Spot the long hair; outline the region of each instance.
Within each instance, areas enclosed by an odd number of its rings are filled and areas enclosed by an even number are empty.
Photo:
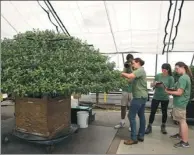
[[[168,75],[171,76],[172,76],[172,72],[171,65],[167,63],[165,63],[162,65],[162,69],[166,69],[168,71]]]
[[[177,62],[175,65],[175,66],[184,67],[185,70],[187,75],[190,77],[191,81],[193,81],[193,76],[191,71],[189,67],[183,62]]]

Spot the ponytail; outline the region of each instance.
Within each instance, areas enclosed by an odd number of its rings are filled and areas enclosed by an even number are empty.
[[[186,71],[186,72],[190,78],[191,80],[192,81],[193,81],[193,77],[192,73],[190,69],[186,64],[185,67],[184,67]]]
[[[178,62],[174,65],[181,67],[184,67],[185,70],[187,75],[190,77],[191,81],[193,81],[193,76],[191,71],[189,67],[183,62]]]
[[[172,76],[172,71],[171,66],[168,71],[169,76]]]

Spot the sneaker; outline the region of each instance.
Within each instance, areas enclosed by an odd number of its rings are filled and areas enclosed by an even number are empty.
[[[129,140],[125,140],[124,143],[125,145],[129,145],[138,144],[138,141]]]
[[[178,142],[180,143],[174,144],[175,149],[176,148],[189,148],[190,146],[188,142],[186,143],[182,141]]]
[[[178,133],[174,135],[169,136],[171,137],[169,138],[178,139],[179,139],[180,141],[181,137]]]
[[[117,129],[122,128],[125,126],[125,123],[120,122],[120,123],[113,128]]]

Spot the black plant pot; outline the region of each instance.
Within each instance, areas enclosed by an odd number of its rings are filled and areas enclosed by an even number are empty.
[[[188,103],[187,107],[186,111],[187,110],[186,116],[188,124],[189,123],[190,123],[194,124],[194,100],[192,100]]]

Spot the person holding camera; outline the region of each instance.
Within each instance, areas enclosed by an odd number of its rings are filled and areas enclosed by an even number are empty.
[[[159,105],[161,102],[162,116],[162,120],[161,131],[163,134],[167,134],[166,128],[167,114],[168,107],[169,101],[169,95],[165,92],[165,88],[160,84],[158,84],[162,82],[166,87],[171,88],[174,86],[174,79],[172,75],[172,72],[170,64],[166,63],[164,63],[161,68],[162,68],[162,73],[157,74],[155,77],[154,82],[150,85],[155,88],[155,90],[151,105],[151,112],[149,118],[149,123],[146,130],[145,134],[148,134],[152,132],[152,124],[154,121],[155,115]]]
[[[143,60],[139,58],[135,58],[132,62],[132,65],[135,70],[131,73],[123,73],[120,75],[129,79],[133,80],[132,85],[132,90],[133,98],[130,104],[128,116],[129,118],[131,129],[131,138],[130,140],[126,140],[125,139],[124,144],[129,145],[137,144],[139,142],[137,141],[142,142],[144,141],[145,127],[146,123],[145,116],[145,106],[148,96],[147,86],[146,73],[143,67],[142,66],[144,65],[144,61]],[[138,134],[136,132],[136,117],[137,113],[140,121],[140,126]]]
[[[120,123],[115,126],[114,128],[117,129],[121,128],[125,126],[125,122],[126,110],[127,106],[129,106],[129,104],[132,98],[132,85],[130,81],[129,80],[129,84],[125,87],[124,87],[122,91],[121,106],[121,118]],[[127,61],[124,64],[124,68],[123,72],[127,73],[131,73],[132,71],[132,66],[131,64],[133,59],[133,55],[129,54],[128,54],[126,58]],[[129,130],[130,132],[130,127]]]

